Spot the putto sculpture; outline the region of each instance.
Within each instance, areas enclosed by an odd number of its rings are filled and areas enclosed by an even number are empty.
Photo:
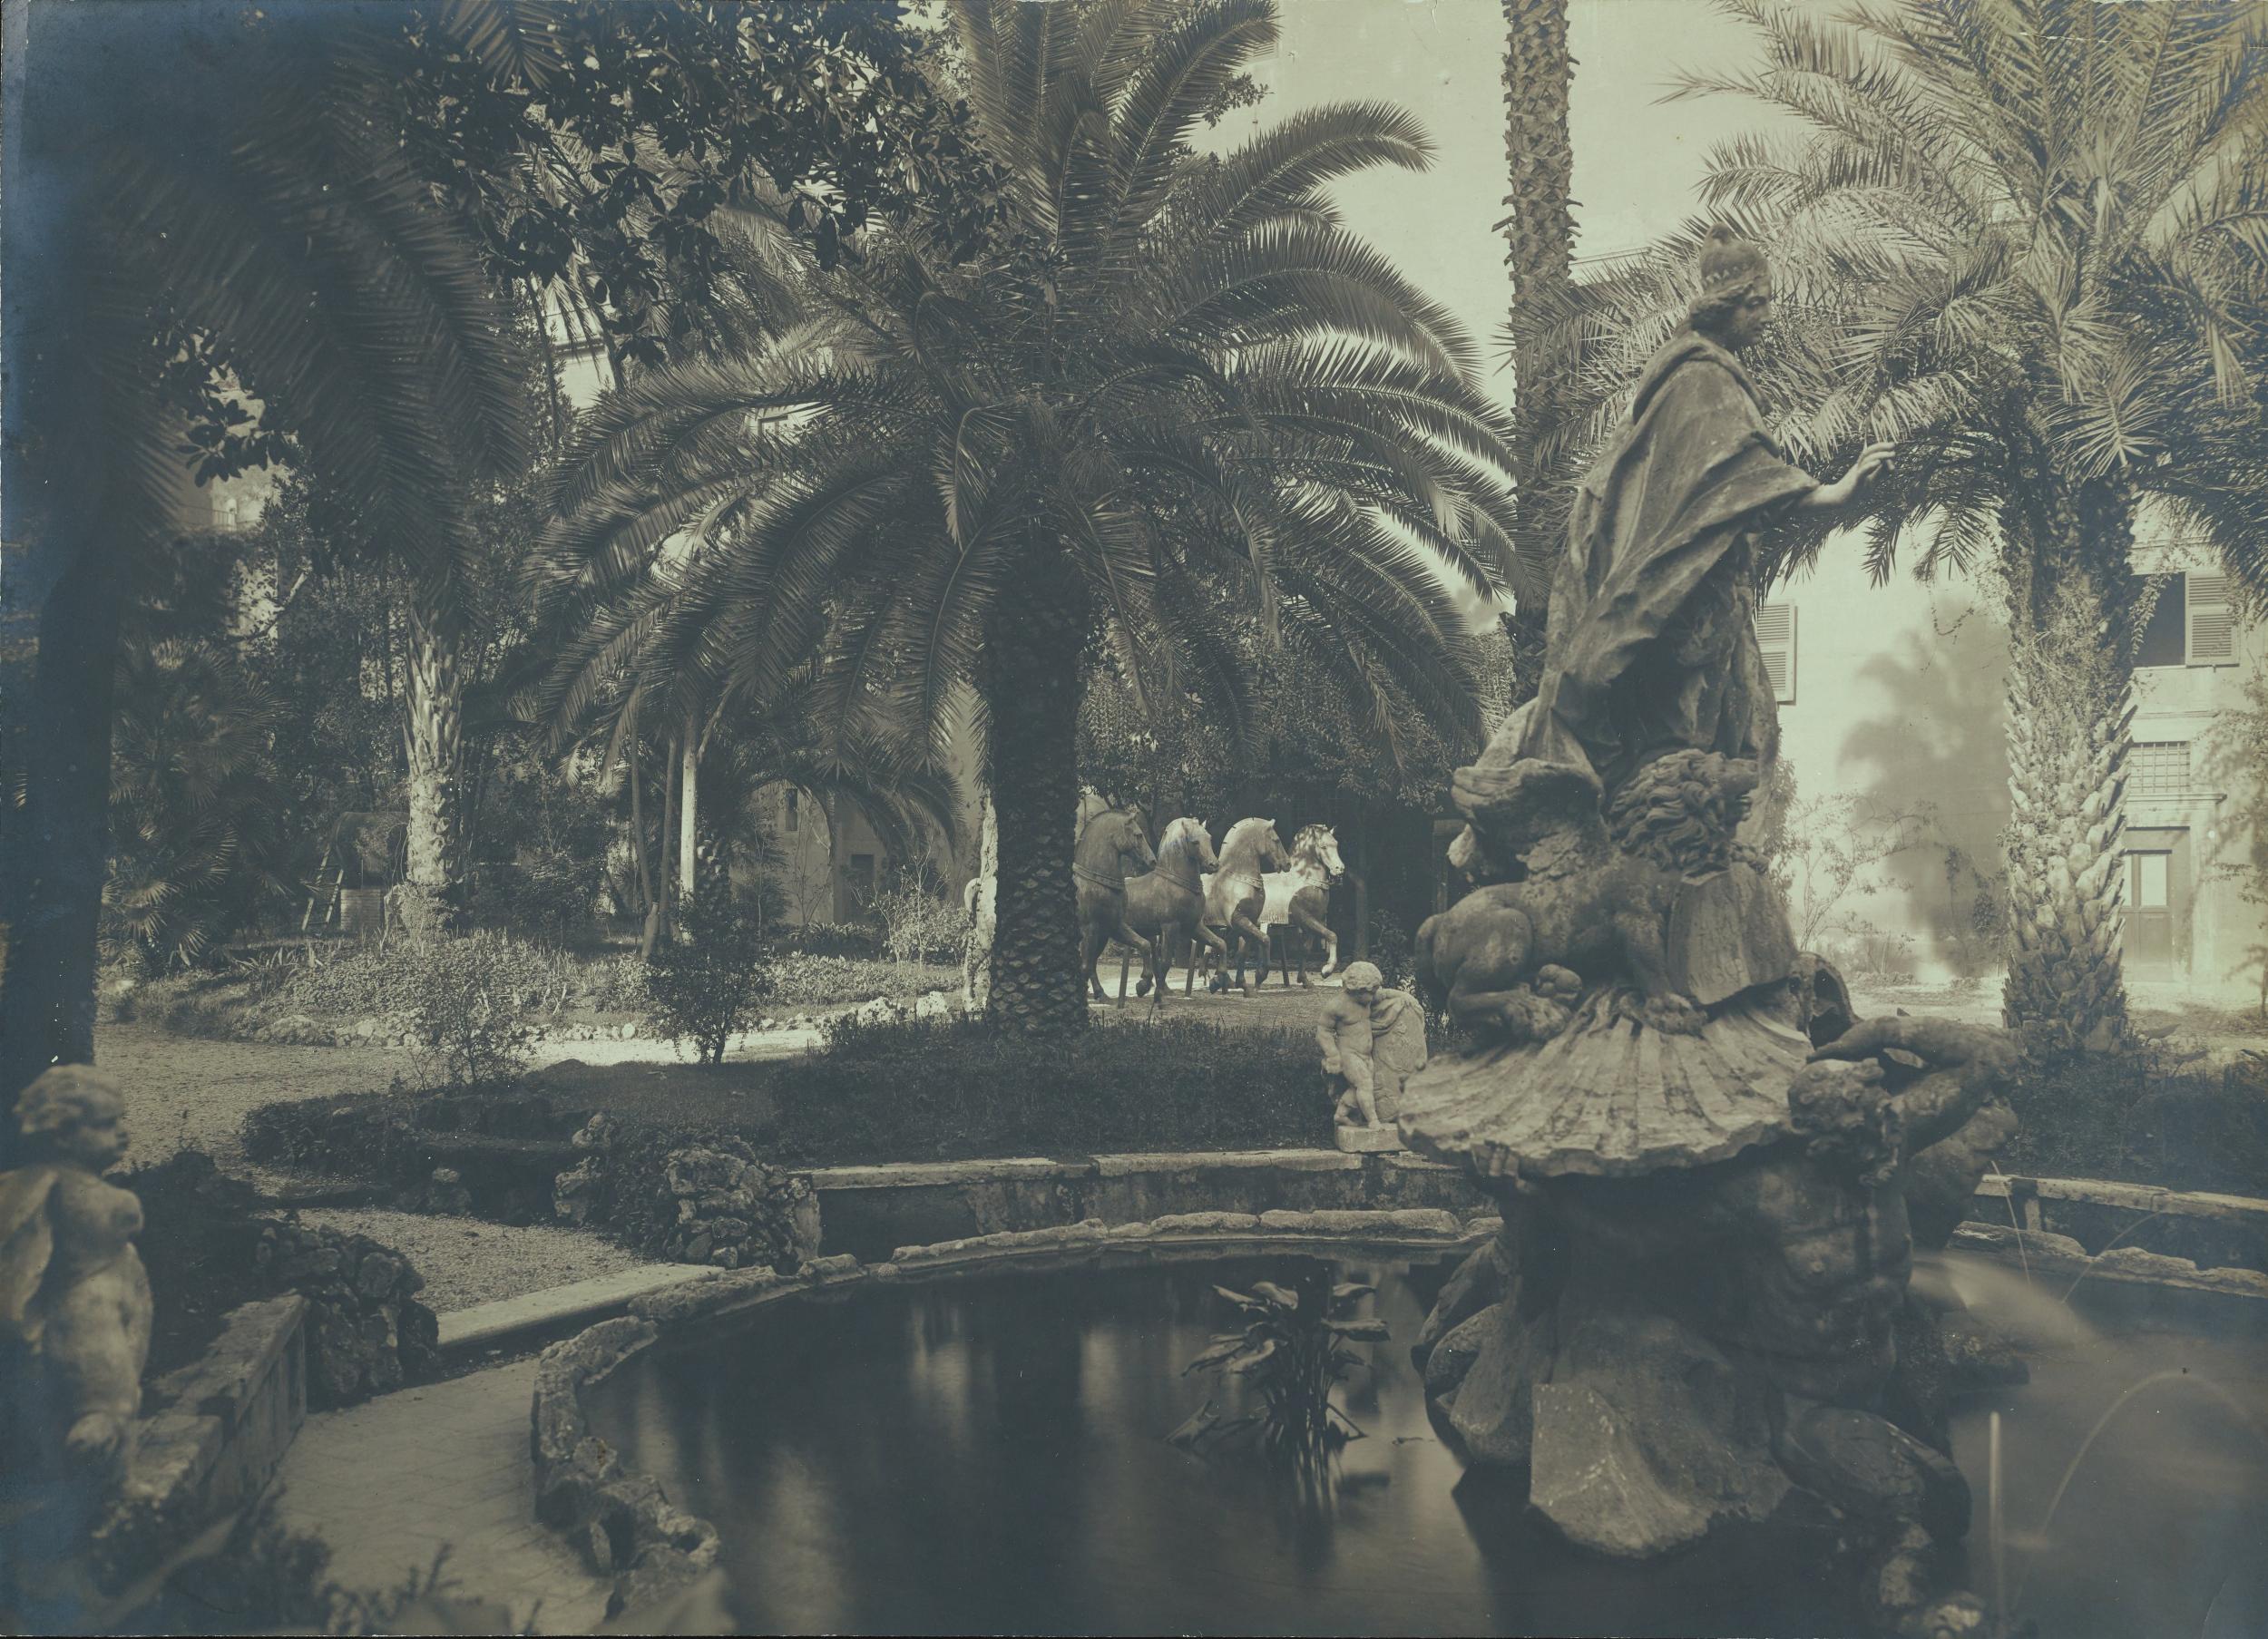
[[[1420,978],[1482,1045],[1434,1061],[1406,1084],[1400,1126],[1413,1148],[1472,1170],[1503,1204],[1505,1228],[1446,1287],[1418,1344],[1436,1418],[1471,1460],[1526,1468],[1530,1507],[1579,1545],[1632,1558],[1664,1554],[1728,1528],[1825,1519],[1852,1556],[1871,1621],[1881,1633],[1931,1637],[1983,1631],[1982,1605],[1944,1581],[1942,1551],[1967,1529],[1969,1492],[1946,1451],[1934,1320],[1907,1292],[1916,1218],[1946,1234],[2013,1119],[1996,1096],[2015,1059],[2003,1032],[1909,1019],[1857,1024],[1833,970],[1795,951],[1785,917],[1739,826],[1777,748],[1776,710],[1752,628],[1760,535],[1790,508],[1839,505],[1890,455],[1873,444],[1836,483],[1821,484],[1778,453],[1737,353],[1760,337],[1773,295],[1760,250],[1719,230],[1702,249],[1693,317],[1643,369],[1629,415],[1580,488],[1552,593],[1543,682],[1452,787],[1466,824],[1450,854],[1476,886],[1419,933]]]
[[[0,1346],[14,1356],[13,1460],[83,1476],[115,1468],[141,1402],[141,1378],[152,1339],[152,1299],[146,1273],[132,1240],[143,1224],[141,1205],[133,1193],[103,1182],[100,1175],[121,1161],[127,1147],[124,1098],[115,1083],[88,1065],[64,1065],[44,1071],[20,1096],[15,1111],[28,1163],[0,1176]]]

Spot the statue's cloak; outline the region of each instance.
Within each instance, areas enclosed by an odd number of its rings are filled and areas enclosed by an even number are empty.
[[[1514,755],[1593,769],[1610,793],[1638,766],[1680,746],[1765,760],[1773,754],[1777,718],[1754,631],[1753,533],[1817,482],[1782,456],[1764,424],[1762,407],[1749,378],[1730,353],[1699,335],[1682,331],[1652,357],[1641,375],[1628,418],[1579,487],[1572,509],[1567,554],[1553,579],[1545,678],[1539,696],[1513,729]]]

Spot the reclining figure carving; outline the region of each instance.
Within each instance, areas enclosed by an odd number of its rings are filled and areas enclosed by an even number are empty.
[[[1452,851],[1452,862],[1487,875],[1508,873],[1516,861],[1524,876],[1481,887],[1421,926],[1417,941],[1420,972],[1461,1023],[1500,1032],[1512,1042],[1547,1039],[1562,1029],[1584,985],[1618,977],[1637,988],[1636,1015],[1653,1029],[1687,1034],[1699,1030],[1702,1013],[1671,984],[1665,949],[1666,922],[1681,882],[1679,871],[1617,846],[1600,811],[1600,782],[1586,769],[1524,758],[1504,768],[1472,767],[1458,771],[1457,801],[1472,821]]]

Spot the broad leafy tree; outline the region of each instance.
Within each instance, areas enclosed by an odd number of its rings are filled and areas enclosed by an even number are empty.
[[[1702,203],[1772,247],[1783,299],[1774,335],[1752,359],[1765,393],[1784,409],[1777,432],[1798,457],[1832,467],[1869,439],[1897,439],[1899,457],[1867,493],[1863,551],[1879,579],[1905,555],[1916,572],[1970,571],[1996,587],[2010,623],[2008,1017],[2043,1052],[2115,1044],[2126,1030],[2117,917],[2128,679],[2146,590],[2128,571],[2138,517],[2214,555],[2249,596],[2268,592],[2268,468],[2260,440],[2268,348],[2268,7],[2215,3],[2107,6],[2070,0],[1922,0],[1828,21],[1808,7],[1730,0],[1759,34],[1764,63],[1749,73],[1693,78],[1685,92],[1742,94],[1792,115],[1805,129],[1785,141],[1738,140],[1713,156]],[[1638,365],[1680,319],[1699,224],[1583,291],[1581,388],[1590,410],[1544,452],[1569,477],[1621,409]],[[1793,558],[1817,551],[1829,524],[1808,513],[1784,541]]]
[[[174,6],[135,10],[64,5],[33,9],[6,94],[7,329],[12,355],[6,410],[5,673],[6,790],[6,974],[0,998],[0,1092],[9,1093],[52,1061],[91,1059],[96,922],[108,856],[107,805],[114,659],[132,559],[161,541],[190,468],[181,451],[182,424],[240,426],[249,418],[219,390],[229,378],[257,395],[300,463],[417,577],[441,577],[460,542],[461,505],[483,476],[521,459],[519,384],[510,317],[483,270],[470,227],[406,168],[383,80],[337,64],[335,32],[300,13]]]
[[[1470,655],[1444,576],[1491,587],[1510,550],[1509,428],[1471,382],[1471,347],[1452,319],[1340,223],[1325,187],[1334,177],[1378,163],[1422,167],[1430,148],[1413,119],[1368,103],[1302,111],[1218,161],[1198,155],[1192,141],[1277,32],[1267,0],[1213,0],[1178,8],[970,4],[953,7],[952,39],[985,155],[1001,169],[1004,215],[984,254],[964,264],[919,222],[875,244],[863,264],[816,280],[806,324],[744,354],[640,377],[586,418],[546,556],[556,582],[586,592],[606,584],[618,654],[660,643],[760,698],[817,647],[825,660],[818,705],[833,735],[948,721],[966,685],[978,695],[999,824],[1001,877],[991,1010],[1012,1028],[1054,1030],[1084,1025],[1070,863],[1082,659],[1100,636],[1145,697],[1180,677],[1234,673],[1231,594],[1276,641],[1303,651],[1382,728],[1395,688],[1442,725],[1475,725]],[[648,571],[661,541],[688,533],[699,542],[679,571]],[[595,687],[604,657],[574,659]]]

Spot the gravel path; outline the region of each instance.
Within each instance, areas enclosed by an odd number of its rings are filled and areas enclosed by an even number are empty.
[[[302,1209],[301,1221],[343,1233],[365,1234],[407,1257],[426,1282],[419,1300],[439,1313],[648,1265],[652,1263],[582,1230],[544,1226],[509,1226],[464,1218],[367,1209]]]

